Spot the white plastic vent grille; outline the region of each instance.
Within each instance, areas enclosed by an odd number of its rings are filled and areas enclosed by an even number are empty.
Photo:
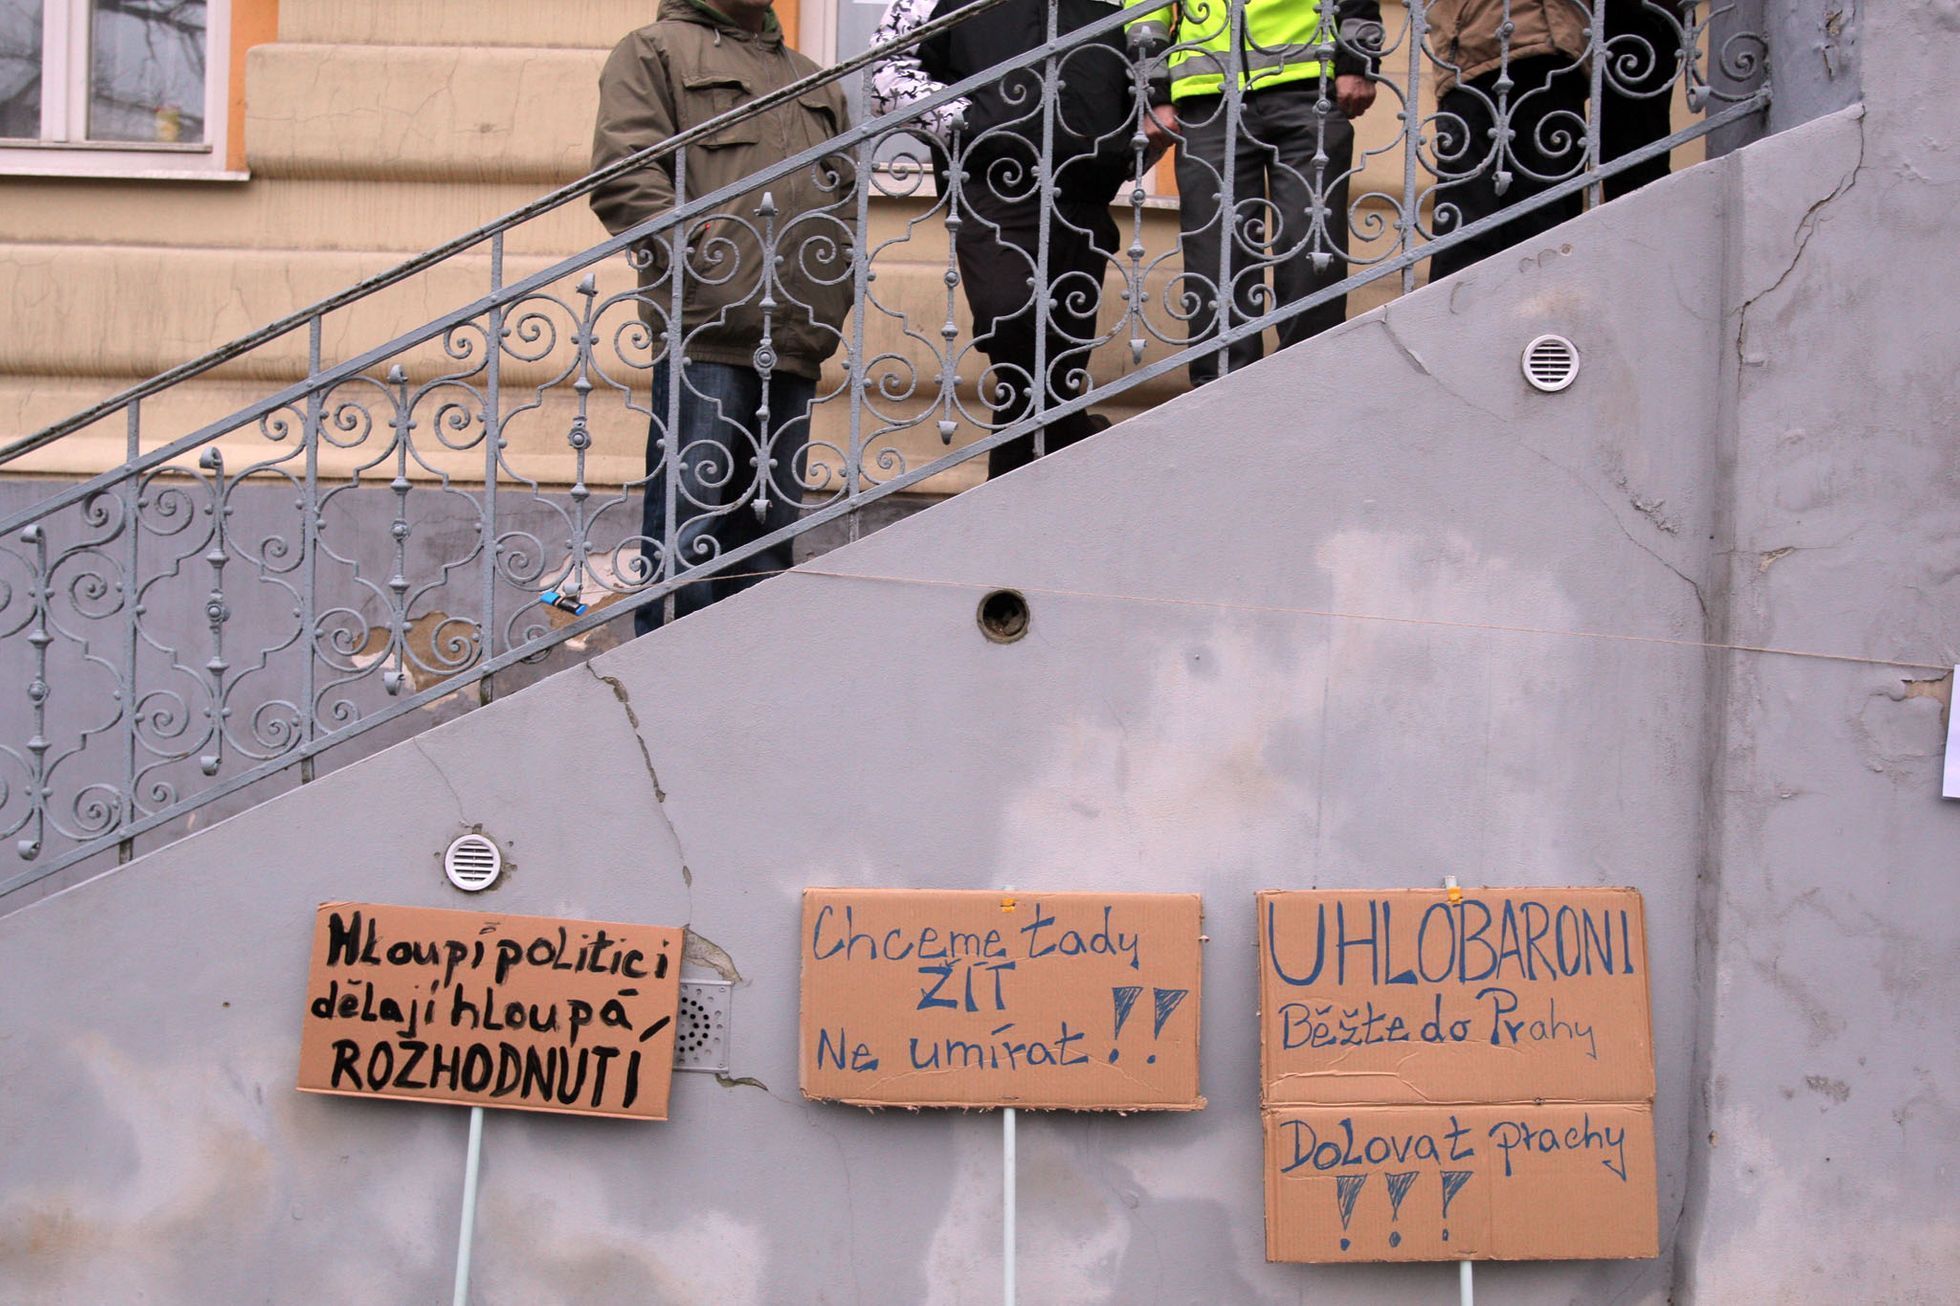
[[[501,851],[494,842],[482,835],[473,833],[456,838],[444,853],[443,863],[446,876],[455,887],[466,892],[477,892],[489,888],[499,877],[504,866]]]
[[[1553,393],[1569,388],[1579,371],[1579,356],[1575,345],[1567,338],[1553,333],[1537,336],[1528,344],[1522,355],[1522,371],[1527,382],[1540,392]]]
[[[728,1028],[733,984],[727,981],[682,981],[679,986],[679,1006],[675,1038],[675,1069],[725,1073],[728,1069]]]

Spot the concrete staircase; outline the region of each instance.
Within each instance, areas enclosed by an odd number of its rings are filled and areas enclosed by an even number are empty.
[[[655,12],[648,0],[444,0],[406,5],[384,0],[284,0],[277,42],[252,49],[247,62],[248,182],[9,180],[0,228],[0,294],[33,329],[0,333],[0,439],[30,433],[122,388],[365,278],[576,178],[586,169],[599,69],[613,44]],[[322,348],[329,363],[380,343],[484,292],[489,273],[488,251],[463,256],[326,319]],[[154,447],[306,374],[304,332],[284,341],[144,404],[144,447]],[[929,220],[908,237],[905,225],[927,206],[919,200],[876,200],[876,239],[900,241],[879,256],[880,297],[918,323],[944,318],[945,233]],[[516,279],[598,242],[606,233],[581,202],[511,232],[506,248],[505,279]],[[120,421],[68,440],[18,467],[71,476],[119,465],[128,454]],[[547,481],[570,478],[560,423],[543,419],[514,437],[530,471]],[[615,482],[637,476],[642,436],[622,423],[618,431],[599,430],[591,475]],[[895,441],[908,459],[944,452],[929,422]],[[1118,419],[1169,396],[1169,381],[1130,393],[1110,414]],[[1175,245],[1174,213],[1150,212],[1153,249]],[[928,489],[951,493],[980,479],[978,464],[941,476]],[[871,348],[903,349],[903,336],[887,321],[872,328]],[[626,288],[629,270],[615,265],[601,272],[601,293]],[[1096,371],[1112,376],[1131,363],[1125,350],[1107,350]],[[842,404],[817,419],[819,440],[843,424]]]

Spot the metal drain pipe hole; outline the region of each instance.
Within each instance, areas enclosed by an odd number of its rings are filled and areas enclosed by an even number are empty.
[[[981,599],[977,612],[977,621],[985,637],[996,643],[1011,643],[1025,637],[1030,623],[1030,614],[1027,600],[1020,592],[1010,589],[999,589],[990,592]]]

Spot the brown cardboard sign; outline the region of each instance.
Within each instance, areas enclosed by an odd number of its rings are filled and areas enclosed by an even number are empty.
[[[304,1091],[659,1120],[666,1119],[674,1051],[682,928],[369,904],[327,903],[317,909],[297,1086]]]
[[[1505,1106],[1411,1107],[1286,1107],[1265,1111],[1268,1259],[1282,1261],[1631,1258],[1655,1256],[1658,1242],[1654,1141],[1650,1109],[1646,1104],[1509,1104]]]
[[[1644,920],[1640,895],[1631,889],[1527,889],[1268,892],[1257,897],[1269,1259],[1313,1261],[1653,1256],[1658,1250],[1652,1107],[1654,1081]]]
[[[1015,892],[813,888],[803,894],[800,1082],[806,1097],[867,1106],[1044,1108],[1086,1110],[1190,1110],[1202,1108],[1198,1070],[1202,911],[1197,894]]]

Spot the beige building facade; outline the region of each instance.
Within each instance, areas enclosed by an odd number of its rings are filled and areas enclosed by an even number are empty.
[[[80,175],[48,175],[55,150],[0,158],[0,297],[15,308],[0,341],[0,437],[18,438],[507,212],[581,175],[587,162],[599,67],[617,38],[652,17],[653,0],[570,0],[545,6],[513,0],[231,0],[223,17],[231,57],[213,68],[229,111],[220,166],[168,150],[116,157]],[[917,356],[904,328],[934,329],[947,318],[946,237],[926,184],[885,177],[873,201],[882,311],[867,324],[867,353]],[[481,247],[323,320],[321,356],[329,364],[386,341],[485,293],[490,251]],[[310,352],[299,330],[274,346],[159,396],[145,406],[141,444],[149,449],[305,376]],[[580,201],[512,231],[504,254],[506,282],[599,242],[606,234]],[[1148,249],[1150,290],[1159,296],[1177,271],[1174,186],[1166,163],[1148,180],[1141,212],[1119,205],[1124,231]],[[128,456],[128,433],[119,421],[30,458],[18,468],[67,476],[112,467]],[[1363,189],[1400,194],[1402,164],[1395,107],[1386,95],[1362,125]],[[839,52],[838,5],[779,3],[792,39],[823,56]],[[642,434],[624,425],[597,433],[591,472],[612,481],[637,477]],[[545,481],[570,476],[560,423],[541,415],[528,439],[533,469]],[[1116,341],[1095,359],[1099,380],[1163,355],[1176,340],[1149,338],[1142,357]],[[888,436],[906,461],[944,451],[933,422]],[[1127,392],[1109,414],[1119,419],[1182,390],[1171,376]],[[836,438],[847,417],[842,402],[819,403],[817,438]],[[1400,288],[1393,278],[1352,297],[1351,311],[1362,312]],[[939,477],[931,488],[955,491],[981,476],[977,462]],[[625,289],[629,270],[610,265],[599,279],[602,294]],[[835,359],[824,392],[842,392],[842,374]],[[1385,249],[1393,234],[1384,222],[1372,246]],[[963,300],[954,299],[962,333],[969,331]]]

